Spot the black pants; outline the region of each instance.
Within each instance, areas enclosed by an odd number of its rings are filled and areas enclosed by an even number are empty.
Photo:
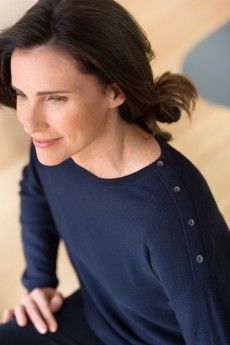
[[[105,345],[94,333],[88,325],[84,315],[82,298],[80,288],[73,293],[65,298],[62,306],[54,315],[58,324],[58,330],[54,333],[48,331],[44,334],[39,333],[29,318],[25,327],[20,327],[14,319],[6,323],[0,324],[0,344],[3,345]]]

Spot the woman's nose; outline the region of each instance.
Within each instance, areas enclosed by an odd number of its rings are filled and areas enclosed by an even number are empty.
[[[46,130],[48,126],[46,124],[46,126],[38,124],[28,123],[30,124],[23,125],[24,130],[27,134],[31,136],[32,134],[36,132],[40,132],[41,133],[45,131],[43,130]]]
[[[28,111],[25,115],[21,117],[21,121],[19,117],[19,120],[22,124],[23,127],[25,132],[30,135],[36,132],[40,132],[40,133],[47,129],[49,127],[48,124],[45,119],[41,114],[39,116],[38,112]]]

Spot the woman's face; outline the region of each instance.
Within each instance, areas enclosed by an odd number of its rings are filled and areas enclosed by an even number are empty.
[[[114,98],[113,88],[107,88],[105,94],[102,93],[96,77],[80,73],[74,59],[66,54],[55,51],[49,47],[42,46],[31,49],[17,49],[13,52],[11,60],[11,86],[17,88],[17,106],[16,110],[17,118],[24,128],[25,132],[33,138],[46,140],[60,138],[55,144],[45,148],[36,147],[37,156],[40,162],[45,165],[55,165],[60,163],[89,146],[97,136],[101,134],[108,124],[111,112],[117,111],[116,107],[122,103],[121,98]],[[55,90],[55,94],[36,94],[43,91],[51,92]]]

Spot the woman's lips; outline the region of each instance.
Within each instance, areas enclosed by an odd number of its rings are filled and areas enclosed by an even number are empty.
[[[41,141],[33,139],[33,144],[38,147],[41,148],[45,148],[50,146],[56,143],[60,138],[56,138],[58,139],[47,140],[45,141]]]

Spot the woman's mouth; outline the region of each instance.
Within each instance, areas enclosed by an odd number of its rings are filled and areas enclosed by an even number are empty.
[[[45,140],[33,139],[33,144],[37,147],[41,148],[45,148],[50,146],[53,145],[59,141],[59,139],[60,139],[62,138],[57,138],[55,139]]]

